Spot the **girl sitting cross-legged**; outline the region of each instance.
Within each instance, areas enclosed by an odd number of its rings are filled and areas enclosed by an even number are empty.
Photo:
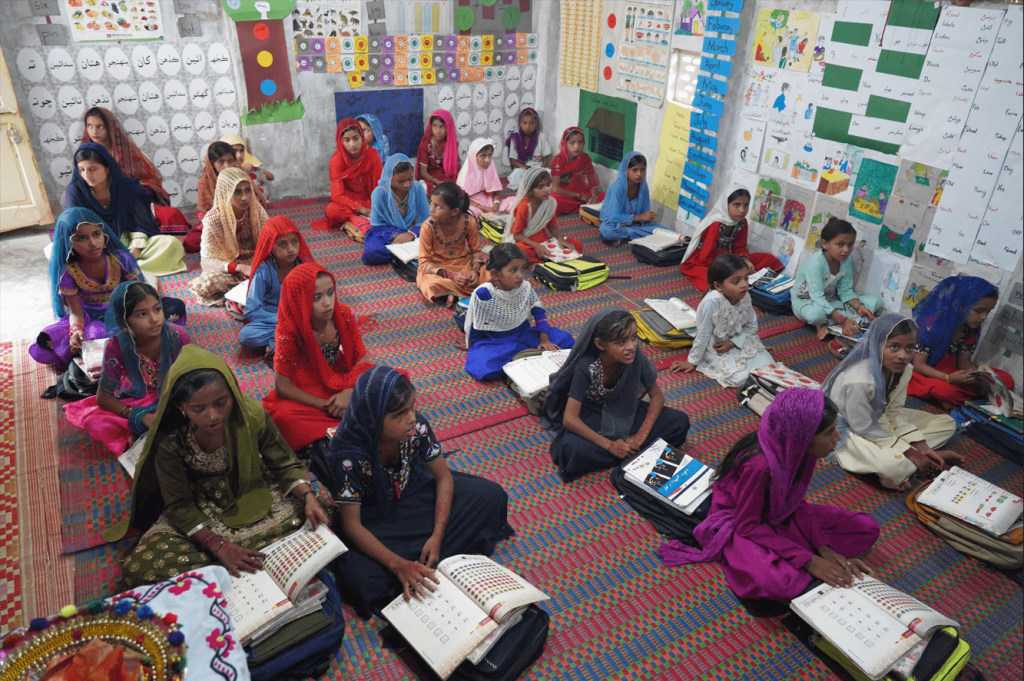
[[[365,237],[362,261],[365,265],[389,264],[393,256],[386,246],[390,244],[398,244],[415,240],[419,236],[421,224],[430,217],[429,201],[423,186],[414,180],[414,170],[411,160],[403,154],[397,153],[389,157],[385,164],[378,186],[373,192],[370,219],[370,228]]]
[[[478,285],[487,281],[488,273],[483,267],[486,258],[481,249],[481,239],[476,219],[469,212],[469,197],[455,182],[445,182],[436,186],[430,196],[430,218],[421,225],[417,279],[417,284],[427,301],[443,303],[449,308],[453,308],[459,298],[469,296]]]
[[[654,229],[661,226],[654,222],[657,216],[651,208],[650,192],[646,181],[647,163],[646,158],[639,152],[634,151],[627,154],[621,161],[616,179],[609,188],[601,207],[600,216],[601,220],[600,231],[603,238],[614,246],[619,246],[628,241],[652,234]]]
[[[370,227],[371,195],[380,180],[383,164],[377,150],[366,144],[361,127],[353,118],[345,118],[337,125],[335,138],[337,150],[332,156],[330,164],[331,199],[325,209],[325,221],[314,221],[313,229],[342,228],[350,235],[360,235],[363,239]]]
[[[581,206],[588,203],[598,203],[604,200],[605,194],[599,190],[599,181],[591,157],[585,151],[586,140],[583,131],[577,127],[570,127],[563,132],[558,153],[553,158],[551,168],[553,183],[552,196],[558,204],[557,215],[579,212]]]
[[[525,172],[510,208],[511,212],[507,218],[503,238],[504,242],[516,242],[524,251],[529,261],[528,265],[532,268],[533,264],[548,259],[548,249],[542,243],[554,239],[560,249],[582,253],[582,243],[578,240],[562,236],[557,224],[557,203],[551,196],[552,177],[547,169],[540,166],[533,166]]]

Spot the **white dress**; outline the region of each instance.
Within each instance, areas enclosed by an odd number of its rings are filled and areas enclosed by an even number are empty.
[[[711,290],[701,301],[696,311],[697,325],[697,334],[687,359],[704,375],[717,380],[723,387],[739,387],[747,380],[750,370],[771,364],[774,360],[764,347],[757,334],[757,319],[748,294],[734,306],[718,290]],[[730,341],[736,346],[723,354],[716,352],[713,346],[724,341]]]

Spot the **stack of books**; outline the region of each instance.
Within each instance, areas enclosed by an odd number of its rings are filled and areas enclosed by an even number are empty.
[[[678,449],[671,447],[663,439],[659,439],[622,468],[627,481],[675,509],[690,516],[711,493],[711,478],[715,470]]]

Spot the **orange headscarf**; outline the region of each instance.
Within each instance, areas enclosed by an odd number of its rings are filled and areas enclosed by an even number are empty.
[[[298,258],[301,263],[312,263],[314,259],[308,246],[294,222],[283,216],[275,216],[264,223],[257,243],[253,260],[251,266],[251,270],[254,275],[259,266],[271,255],[275,242],[282,237],[294,233],[298,235],[300,248]],[[248,280],[251,287],[252,278]]]

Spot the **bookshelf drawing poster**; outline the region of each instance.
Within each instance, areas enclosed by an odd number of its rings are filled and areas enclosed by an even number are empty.
[[[670,62],[670,40],[672,28],[672,7],[630,3],[625,6],[622,31],[619,43],[616,78],[616,96],[641,102],[659,108],[665,96]]]

